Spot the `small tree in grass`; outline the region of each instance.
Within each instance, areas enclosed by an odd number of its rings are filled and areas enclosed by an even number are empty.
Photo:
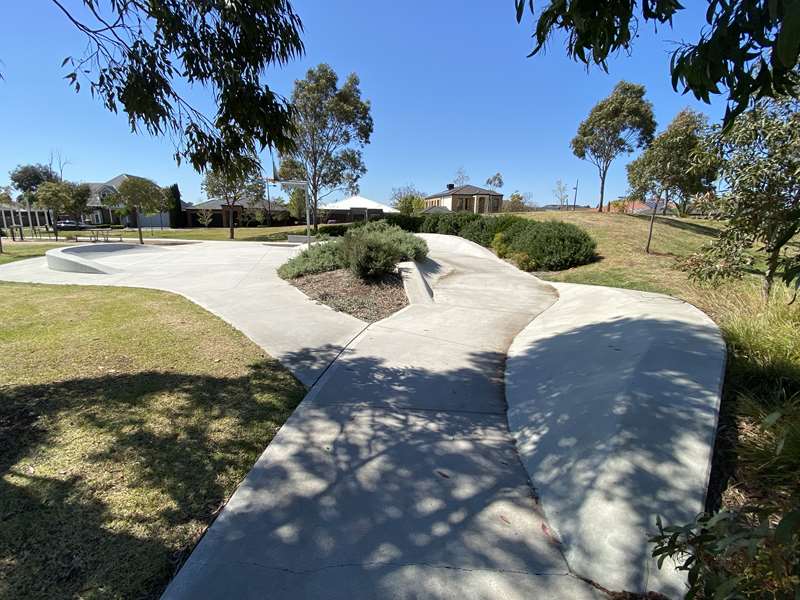
[[[649,197],[653,202],[649,231],[645,250],[649,254],[655,217],[660,205],[666,208],[670,201],[674,201],[681,216],[687,214],[692,200],[696,195],[709,192],[717,175],[718,160],[708,150],[705,142],[707,134],[706,118],[701,114],[687,109],[680,112],[663,132],[659,134],[641,156],[627,165],[628,177],[632,197],[645,200]]]
[[[141,225],[141,215],[158,211],[163,204],[164,190],[150,180],[138,177],[127,177],[120,185],[117,194],[104,198],[104,202],[115,205],[121,204],[127,213],[135,216],[140,244],[143,244],[143,239]]]
[[[210,171],[206,174],[202,184],[203,189],[209,198],[218,200],[227,207],[229,218],[229,239],[234,239],[234,211],[236,206],[243,208],[263,201],[265,190],[265,183],[257,171],[236,171],[226,173],[219,171]]]
[[[71,189],[68,184],[61,182],[47,181],[40,184],[37,188],[35,194],[35,200],[37,204],[45,208],[51,212],[55,239],[58,240],[58,233],[57,222],[60,214],[64,212],[66,208],[72,201]]]
[[[755,245],[766,254],[766,267],[763,277],[762,291],[765,301],[769,297],[776,275],[781,275],[789,283],[798,284],[800,254],[789,243],[800,231],[800,101],[793,98],[776,100],[760,100],[752,110],[739,116],[727,132],[718,132],[715,142],[722,183],[721,194],[707,198],[712,214],[727,222],[718,239],[691,260],[688,267],[695,277],[703,278],[735,274],[746,264],[745,252]],[[721,264],[724,268],[712,268]]]
[[[213,210],[207,208],[198,210],[197,215],[198,222],[202,225],[207,228],[211,223],[213,219]]]

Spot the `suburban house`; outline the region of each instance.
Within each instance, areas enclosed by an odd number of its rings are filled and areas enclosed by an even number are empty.
[[[201,212],[210,211],[211,220],[208,225],[212,227],[229,227],[231,215],[233,216],[233,223],[235,227],[250,224],[250,221],[254,221],[255,210],[262,209],[265,219],[264,224],[277,222],[285,222],[289,220],[288,210],[286,204],[263,200],[258,206],[244,206],[236,204],[230,207],[224,202],[218,199],[212,199],[195,205],[188,205],[184,207],[187,227],[199,227],[203,226],[200,219]]]
[[[399,213],[397,209],[381,203],[357,195],[332,203],[319,206],[319,210],[322,214],[322,219],[328,222],[352,222],[364,220],[368,220],[374,217],[379,218],[385,214],[392,213]]]
[[[448,183],[446,190],[425,198],[425,208],[444,207],[454,212],[463,211],[477,213],[497,213],[501,211],[503,197],[501,193],[471,185],[456,186]]]
[[[118,193],[120,184],[127,179],[138,177],[128,174],[121,174],[104,183],[88,183],[91,193],[87,206],[88,215],[91,223],[96,225],[105,224],[119,224],[131,227],[136,227],[137,223],[134,215],[124,215],[120,214],[121,205],[113,203],[106,205],[106,199]],[[158,226],[170,223],[168,212],[145,215],[141,215],[141,226],[146,227]]]

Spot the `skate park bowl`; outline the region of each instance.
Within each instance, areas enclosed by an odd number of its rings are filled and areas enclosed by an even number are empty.
[[[52,249],[46,252],[47,265],[52,270],[66,272],[100,274],[112,274],[121,272],[120,269],[103,263],[104,259],[112,257],[126,260],[115,260],[116,263],[125,262],[129,259],[136,262],[150,254],[163,251],[157,246],[128,243],[95,243],[93,244]]]

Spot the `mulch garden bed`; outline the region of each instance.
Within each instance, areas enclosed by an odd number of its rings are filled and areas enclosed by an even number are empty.
[[[366,322],[374,322],[387,317],[408,305],[408,301],[400,274],[391,274],[373,282],[365,282],[345,268],[333,271],[305,275],[288,281],[312,299],[327,305],[335,310],[347,313]]]

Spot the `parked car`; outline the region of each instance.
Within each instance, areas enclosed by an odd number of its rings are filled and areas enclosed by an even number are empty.
[[[72,230],[76,230],[80,229],[84,227],[84,225],[73,220],[67,219],[63,220],[60,220],[55,223],[58,229],[63,231]]]

